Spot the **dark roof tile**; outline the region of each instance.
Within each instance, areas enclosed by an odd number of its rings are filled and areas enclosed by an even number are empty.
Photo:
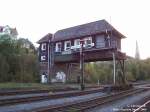
[[[46,35],[37,42],[37,43],[41,44],[39,43],[49,42],[47,41],[51,40],[53,34],[49,33]]]
[[[100,33],[106,32],[106,30],[109,31],[114,31],[119,37],[123,38],[126,37],[119,32],[111,25],[105,20],[100,20],[98,21],[97,21],[81,25],[76,26],[61,30],[57,31],[54,35],[54,38],[52,38],[52,41],[58,41],[70,39],[81,37],[90,35],[94,35]]]

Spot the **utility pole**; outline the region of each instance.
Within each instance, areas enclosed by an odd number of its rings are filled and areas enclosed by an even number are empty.
[[[115,86],[116,83],[116,64],[115,53],[114,52],[112,53],[113,57],[113,80]]]
[[[81,46],[80,51],[80,64],[81,78],[81,84],[80,87],[81,85],[81,90],[84,90],[85,89],[84,80],[84,61],[83,52],[83,48],[84,40],[81,40],[80,43]]]
[[[50,54],[49,59],[49,72],[50,70],[49,74],[50,72],[49,79],[49,83],[51,83],[51,79],[53,75],[53,71],[54,67],[53,69],[54,65],[54,49],[53,48],[54,44],[52,42],[48,42],[50,43],[49,46],[50,44],[50,49],[49,56]]]
[[[47,74],[48,72],[47,82],[50,83],[50,39],[48,42],[48,52],[47,57],[48,55],[47,59],[48,57],[48,65]]]

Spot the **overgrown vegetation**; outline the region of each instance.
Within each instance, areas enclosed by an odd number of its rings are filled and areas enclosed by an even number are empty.
[[[127,61],[126,66],[126,73],[127,79],[133,81],[146,80],[150,80],[150,68],[149,70],[150,66],[150,58],[143,60],[141,60],[131,59]]]
[[[92,63],[86,64],[85,68],[86,80],[88,82],[93,82],[97,83],[99,81],[101,83],[103,83],[108,84],[113,82],[113,67],[112,62],[95,62],[97,63]],[[133,59],[127,59],[125,66],[125,73],[127,81],[135,81],[146,80],[150,80],[150,59],[141,60]],[[118,74],[117,77],[118,79]]]
[[[97,82],[99,81],[101,83],[111,83],[112,81],[112,64],[109,62],[100,62],[92,63],[94,62],[90,63],[89,63],[85,65],[85,69],[86,79],[87,82]]]
[[[33,45],[29,40],[21,38],[19,39],[13,39],[10,35],[4,34],[6,35],[0,35],[0,82],[37,82],[39,81],[38,66],[37,54],[35,49]]]

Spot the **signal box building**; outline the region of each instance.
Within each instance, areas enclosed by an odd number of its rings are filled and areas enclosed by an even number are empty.
[[[40,68],[41,74],[46,73],[48,73],[51,78],[55,75],[57,71],[60,71],[60,68],[66,75],[66,77],[70,75],[68,71],[69,65],[72,63],[80,63],[80,59],[81,39],[83,43],[84,41],[83,48],[84,58],[84,62],[105,61],[109,61],[113,60],[115,54],[115,60],[119,60],[120,63],[123,71],[124,71],[124,61],[126,58],[126,54],[121,52],[121,39],[125,38],[125,36],[123,35],[105,20],[99,20],[101,21],[97,21],[85,24],[72,27],[64,29],[58,31],[54,34],[49,34],[45,36],[40,40],[37,42],[40,44],[39,51]]]

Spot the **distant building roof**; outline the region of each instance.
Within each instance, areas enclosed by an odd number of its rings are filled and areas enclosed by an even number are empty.
[[[0,26],[0,32],[3,32],[3,27],[5,26]]]
[[[18,33],[18,32],[16,28],[12,28],[7,25],[5,26],[0,26],[0,33],[10,34],[11,35],[17,37]]]
[[[53,34],[49,33],[46,35],[37,42],[37,43],[41,44],[39,43],[48,42],[50,40],[51,40]]]
[[[18,35],[18,32],[16,28],[11,28],[11,34],[14,36]]]
[[[124,38],[126,37],[119,32],[111,25],[105,20],[100,20],[98,21],[97,21],[81,25],[76,26],[61,30],[57,31],[54,35],[54,38],[52,38],[52,41],[58,41],[70,39],[81,37],[93,35],[102,33],[106,32],[106,29],[109,33],[111,31],[115,33],[118,37],[123,38]]]

